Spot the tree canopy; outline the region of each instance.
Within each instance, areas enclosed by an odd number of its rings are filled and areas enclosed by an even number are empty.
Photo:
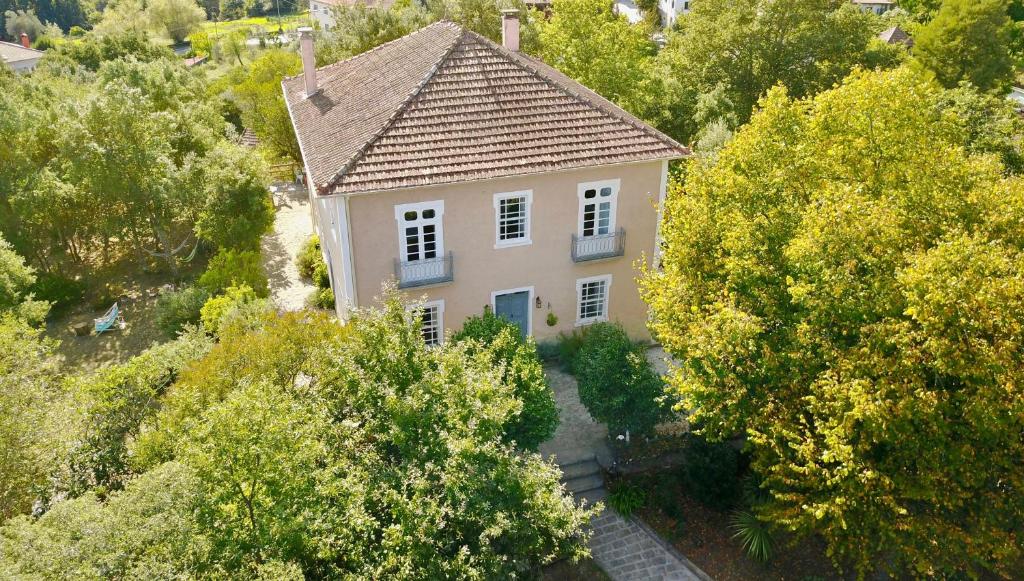
[[[881,566],[908,575],[978,574],[986,569],[1004,574],[1023,551],[1017,532],[1024,522],[1024,477],[1019,463],[1024,454],[1024,397],[1019,388],[1024,368],[1018,337],[1023,326],[1024,188],[1018,177],[1006,178],[998,156],[967,151],[968,127],[944,102],[941,88],[904,67],[891,72],[856,72],[841,86],[806,100],[793,99],[781,88],[771,90],[752,119],[715,158],[691,163],[685,183],[674,185],[666,203],[661,270],[648,270],[641,286],[653,312],[652,330],[679,362],[669,382],[704,435],[719,439],[745,434],[752,465],[769,497],[758,513],[781,528],[824,536],[833,558],[866,574]]]
[[[934,74],[939,83],[949,88],[956,87],[961,81],[968,81],[985,91],[991,90],[1003,92],[1008,88],[1014,77],[1014,67],[1010,52],[1010,21],[1007,11],[1006,0],[944,0],[935,17],[929,22],[920,28],[915,38],[914,57],[921,66]]]

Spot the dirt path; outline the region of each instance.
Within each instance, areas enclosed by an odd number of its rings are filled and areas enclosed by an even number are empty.
[[[304,309],[306,298],[315,290],[311,283],[301,279],[295,265],[295,259],[302,245],[313,233],[308,194],[301,185],[277,183],[270,187],[275,207],[277,211],[273,231],[264,237],[262,245],[263,263],[269,279],[271,297],[279,309],[289,311]]]

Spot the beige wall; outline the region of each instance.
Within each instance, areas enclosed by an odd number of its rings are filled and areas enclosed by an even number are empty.
[[[394,259],[399,256],[399,238],[394,206],[400,204],[444,200],[443,230],[445,251],[454,253],[454,281],[443,285],[405,290],[409,297],[445,301],[444,324],[447,330],[458,329],[468,316],[481,313],[495,291],[531,286],[542,301],[542,309],[531,303],[532,333],[540,341],[576,327],[576,279],[612,274],[608,319],[621,322],[632,336],[642,340],[650,338],[646,327],[647,309],[637,292],[635,262],[645,255],[650,261],[655,248],[658,201],[662,186],[663,162],[659,161],[441,186],[349,197],[349,206],[357,304],[367,306],[378,296],[383,281],[394,278]],[[605,260],[573,263],[570,252],[571,235],[578,230],[578,203],[577,186],[580,182],[621,179],[616,212],[616,226],[626,229],[625,256]],[[494,193],[533,190],[530,245],[495,249]],[[559,320],[553,328],[546,324],[549,307]],[[333,255],[336,274],[341,275],[337,256]]]

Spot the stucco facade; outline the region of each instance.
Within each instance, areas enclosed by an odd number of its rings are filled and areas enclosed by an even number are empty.
[[[315,201],[316,223],[330,268],[342,317],[348,306],[374,305],[384,281],[396,279],[395,262],[402,254],[396,205],[442,201],[441,238],[444,254],[451,253],[454,273],[451,282],[402,290],[409,298],[443,302],[442,326],[447,331],[458,329],[467,317],[481,313],[486,305],[492,305],[498,292],[514,289],[529,289],[529,332],[538,340],[549,339],[578,327],[580,279],[608,279],[606,319],[622,323],[633,338],[649,339],[646,327],[647,311],[636,286],[637,264],[642,257],[652,260],[656,247],[659,202],[664,198],[667,161],[654,161],[346,196],[319,196]],[[625,231],[623,255],[610,258],[576,261],[572,260],[572,236],[580,231],[581,185],[595,182],[617,182],[614,227]],[[529,220],[529,243],[498,248],[495,194],[530,191]],[[557,324],[548,326],[548,313],[557,316]]]

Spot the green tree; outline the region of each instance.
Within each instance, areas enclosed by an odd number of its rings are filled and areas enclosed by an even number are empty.
[[[34,300],[28,290],[36,281],[34,270],[25,264],[24,259],[15,252],[7,241],[0,237],[0,313],[9,314],[33,324],[39,324],[47,314],[49,306],[46,302]]]
[[[661,101],[663,89],[653,66],[656,47],[650,38],[650,31],[644,27],[631,25],[623,15],[616,14],[612,9],[612,4],[601,0],[554,0],[550,20],[541,20],[539,24],[540,55],[545,62],[637,116],[656,123],[662,112]]]
[[[504,440],[513,442],[522,449],[536,451],[540,444],[553,436],[559,422],[558,412],[553,393],[547,383],[534,340],[522,337],[518,326],[488,309],[482,316],[474,316],[465,321],[461,330],[451,337],[452,341],[467,342],[467,350],[470,354],[482,351],[490,354],[492,363],[502,370],[503,381],[513,387],[514,397],[520,401],[522,407],[505,429]]]
[[[274,219],[274,208],[267,186],[264,168],[260,158],[245,148],[223,142],[201,161],[201,177],[205,198],[197,215],[194,229],[198,236],[220,248],[258,249],[261,237],[271,229]]]
[[[1015,334],[1024,324],[1024,288],[1019,277],[1024,260],[1024,189],[1019,178],[1006,178],[997,157],[968,152],[966,126],[940,104],[945,95],[938,86],[906,68],[888,72],[856,72],[842,86],[809,100],[791,100],[782,89],[771,90],[754,117],[713,160],[691,163],[684,184],[674,186],[666,204],[661,268],[647,271],[641,289],[653,312],[652,330],[678,362],[669,383],[704,434],[719,440],[742,434],[769,499],[757,509],[760,517],[798,533],[823,535],[835,560],[854,566],[863,576],[881,566],[901,575],[978,575],[987,570],[1006,575],[1023,550],[1015,533],[1024,523],[1024,475],[1018,465],[1024,451],[1024,398],[1017,387],[1024,368]]]
[[[43,34],[45,27],[36,15],[33,10],[9,10],[4,13],[4,18],[5,26],[8,37],[17,40],[23,32],[33,40]]]
[[[914,58],[925,69],[932,72],[940,83],[949,88],[955,87],[962,81],[969,81],[982,90],[1005,91],[1013,80],[1014,70],[1009,48],[1010,42],[1010,21],[1005,0],[944,0],[936,16],[919,30],[915,39]]]
[[[254,131],[260,139],[263,146],[275,157],[287,157],[301,163],[302,157],[281,89],[281,82],[284,77],[296,74],[302,69],[299,57],[293,52],[281,50],[267,50],[252,63],[244,80],[233,88],[234,95],[242,111],[243,124]]]
[[[200,24],[206,20],[206,15],[203,9],[192,0],[151,0],[146,7],[146,13],[153,28],[166,34],[176,44],[183,42],[192,32],[198,29]]]
[[[668,115],[658,126],[674,137],[685,142],[701,138],[705,127],[723,119],[731,129],[747,122],[759,99],[772,87],[782,83],[796,97],[813,95],[838,83],[857,65],[871,67],[896,65],[905,55],[904,48],[887,46],[875,37],[878,31],[874,15],[864,13],[846,0],[703,0],[693,3],[693,11],[679,21],[677,32],[669,34],[667,46],[658,54],[657,66],[666,80]]]

